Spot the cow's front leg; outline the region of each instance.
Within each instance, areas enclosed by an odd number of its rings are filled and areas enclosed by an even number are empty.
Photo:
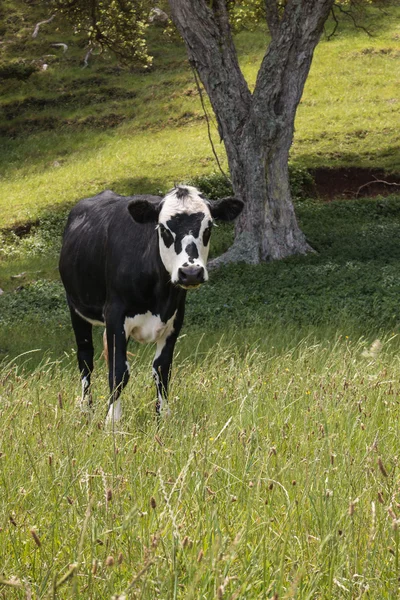
[[[173,332],[169,336],[158,341],[156,353],[153,363],[153,375],[157,391],[156,412],[159,417],[162,412],[168,416],[170,412],[168,405],[168,386],[171,374],[171,371],[174,349],[177,337],[177,333]]]
[[[122,413],[120,394],[128,382],[129,378],[129,366],[127,360],[127,341],[124,326],[124,315],[110,315],[106,320],[106,332],[108,352],[109,382],[110,394],[110,398],[106,422],[107,426],[121,419]]]

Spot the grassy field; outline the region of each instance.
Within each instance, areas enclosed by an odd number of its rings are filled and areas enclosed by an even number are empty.
[[[223,340],[204,353],[201,342],[179,365],[173,378],[171,399],[172,417],[158,427],[154,418],[154,394],[150,384],[149,355],[133,359],[136,374],[124,397],[125,419],[114,432],[104,432],[103,423],[107,395],[105,367],[99,363],[94,385],[96,400],[94,416],[88,421],[75,402],[80,388],[69,358],[41,364],[27,379],[23,370],[12,363],[2,367],[2,428],[0,464],[2,488],[0,542],[3,598],[139,598],[148,599],[371,598],[394,599],[399,591],[399,481],[398,460],[400,368],[396,335],[370,345],[343,335],[318,344],[306,339],[284,352]]]
[[[84,50],[69,30],[43,28],[43,35],[32,41],[31,34],[38,15],[35,5],[29,13],[25,6],[25,19],[18,30],[9,33],[12,43],[3,45],[3,55],[39,58],[52,52],[48,70],[34,73],[24,82],[9,78],[3,82],[1,132],[5,136],[0,148],[0,224],[5,226],[37,217],[46,206],[68,203],[110,187],[120,193],[142,193],[168,189],[172,184],[216,169],[208,139],[205,119],[193,78],[180,44],[167,42],[155,34],[151,41],[156,67],[152,73],[132,73],[126,69],[119,69],[110,55],[93,57],[91,68],[82,70],[81,65]],[[369,29],[373,37],[345,22],[340,35],[329,40],[325,37],[318,47],[297,117],[292,162],[303,167],[330,166],[373,166],[399,172],[399,107],[398,94],[400,39],[399,8],[390,8],[388,14],[374,9],[363,22]],[[243,70],[251,87],[266,45],[265,32],[239,33],[237,41]],[[50,44],[61,39],[71,44],[67,54],[51,48]],[[221,162],[225,164],[224,147],[215,139]]]
[[[233,265],[212,273],[209,284],[188,296],[186,323],[177,344],[170,396],[171,418],[157,424],[151,368],[154,347],[130,345],[132,377],[123,396],[124,418],[114,431],[103,430],[108,396],[106,367],[101,356],[101,328],[97,332],[92,415],[79,407],[80,382],[74,352],[74,342],[56,266],[62,228],[69,203],[108,187],[122,193],[154,192],[215,170],[199,99],[181,45],[151,38],[156,67],[153,73],[130,73],[107,55],[94,57],[90,68],[81,70],[84,47],[65,28],[46,29],[36,42],[30,39],[33,26],[42,16],[40,4],[6,0],[6,7],[15,11],[7,26],[10,43],[0,46],[0,61],[52,54],[47,71],[34,73],[26,81],[2,80],[0,166],[0,310],[0,598],[6,600],[156,599],[303,600],[393,599],[399,596],[400,479],[398,466],[399,400],[400,195],[326,202],[298,195],[295,212],[315,254],[259,266]],[[379,167],[399,174],[399,9],[388,14],[372,10],[366,22],[374,37],[346,26],[339,37],[320,43],[298,114],[291,164],[301,168],[346,166]],[[265,45],[264,32],[243,32],[237,37],[243,68],[251,86]],[[222,252],[232,240],[232,228],[220,227],[213,235],[212,255]],[[41,218],[26,236],[4,229]],[[66,40],[71,47],[65,57],[48,44]]]

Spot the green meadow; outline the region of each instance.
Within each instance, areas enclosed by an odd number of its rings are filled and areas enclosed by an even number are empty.
[[[148,73],[133,72],[106,53],[91,56],[88,68],[81,68],[86,44],[60,21],[44,26],[35,41],[31,36],[35,23],[47,17],[41,4],[6,0],[9,17],[1,33],[7,43],[0,45],[0,308],[0,599],[15,599],[272,600],[393,599],[399,596],[400,510],[399,436],[400,356],[400,188],[393,186],[392,194],[363,197],[349,179],[351,194],[321,199],[310,184],[309,172],[330,167],[333,190],[341,168],[381,169],[388,176],[400,173],[400,65],[400,9],[369,9],[362,22],[370,35],[346,21],[331,39],[332,22],[318,47],[298,113],[290,163],[296,214],[314,253],[260,266],[237,264],[211,272],[209,283],[188,295],[185,325],[177,343],[170,392],[171,418],[157,422],[151,369],[154,347],[130,344],[131,379],[123,395],[123,420],[111,431],[103,427],[108,398],[107,375],[98,327],[92,413],[79,405],[80,385],[71,327],[56,266],[66,214],[75,201],[108,188],[123,194],[164,192],[177,182],[194,182],[213,198],[227,191],[213,158],[199,95],[181,44],[155,30],[148,34],[155,67]],[[266,42],[264,30],[239,32],[237,42],[241,63],[249,85],[253,84]],[[213,232],[211,256],[222,253],[233,240],[233,228],[221,226]],[[212,121],[213,140],[224,169],[227,162]],[[33,58],[50,66],[27,75]],[[60,41],[69,44],[68,52],[49,45]]]

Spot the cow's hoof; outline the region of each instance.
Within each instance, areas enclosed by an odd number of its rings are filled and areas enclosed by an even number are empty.
[[[168,405],[164,405],[158,413],[158,417],[163,418],[161,419],[170,418],[172,414],[172,413]]]
[[[113,429],[114,425],[120,421],[122,417],[122,410],[120,398],[113,403],[109,407],[105,422],[106,429]]]

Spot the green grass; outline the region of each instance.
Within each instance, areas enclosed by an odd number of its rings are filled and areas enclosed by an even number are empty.
[[[209,351],[200,345],[184,360],[177,360],[171,391],[172,417],[157,428],[148,357],[133,357],[133,378],[124,394],[125,417],[113,434],[102,429],[107,396],[105,366],[99,363],[94,384],[95,410],[89,422],[76,403],[80,387],[69,358],[39,366],[27,379],[23,367],[4,365],[0,374],[2,389],[0,464],[3,494],[0,509],[0,540],[3,579],[22,586],[21,590],[2,587],[6,598],[25,598],[28,587],[34,598],[79,598],[108,599],[124,592],[128,598],[247,598],[321,598],[368,597],[393,599],[397,595],[399,574],[398,495],[399,378],[398,338],[385,338],[370,349],[363,339],[335,338],[318,344],[306,338],[285,352],[222,340]]]
[[[155,59],[155,70],[150,73],[131,73],[126,69],[118,70],[115,61],[108,55],[93,57],[92,68],[82,70],[79,63],[84,50],[68,31],[56,33],[49,27],[36,42],[28,39],[37,14],[25,8],[26,20],[19,34],[21,42],[4,47],[10,55],[35,56],[39,58],[49,50],[49,43],[61,37],[71,44],[70,52],[64,57],[59,56],[47,71],[35,73],[26,81],[6,80],[3,84],[2,106],[5,116],[0,125],[4,134],[15,136],[2,141],[0,152],[1,191],[0,224],[6,226],[37,217],[46,206],[71,202],[109,187],[120,193],[143,193],[167,189],[175,182],[210,172],[215,166],[206,131],[206,125],[196,88],[181,45],[177,42],[168,42],[154,34],[151,43]],[[366,22],[374,37],[370,37],[347,24],[338,36],[329,41],[323,39],[318,47],[296,121],[296,133],[292,150],[292,162],[304,167],[345,166],[383,167],[389,171],[399,171],[399,106],[397,95],[399,41],[398,8],[390,8],[386,14],[372,9]],[[242,67],[251,87],[254,82],[266,43],[265,32],[239,33],[237,40]],[[226,167],[225,152],[214,131],[218,154]]]
[[[77,199],[109,187],[120,193],[159,192],[176,182],[215,171],[198,98],[180,46],[153,40],[157,69],[149,75],[117,71],[110,56],[95,57],[90,71],[78,68],[84,49],[61,33],[71,44],[71,55],[55,59],[47,72],[34,74],[25,82],[3,81],[2,107],[10,111],[0,127],[14,128],[15,138],[0,143],[0,228],[41,217],[31,234],[21,239],[6,231],[0,239],[0,441],[0,598],[7,599],[134,599],[288,599],[397,598],[399,576],[399,484],[398,461],[400,375],[398,326],[400,197],[331,202],[296,201],[296,212],[315,254],[259,266],[235,265],[211,274],[210,283],[188,296],[186,323],[177,344],[170,396],[171,418],[156,424],[151,365],[154,347],[130,345],[132,377],[123,396],[124,418],[113,433],[103,430],[108,395],[106,367],[101,355],[101,328],[97,328],[93,416],[79,408],[80,385],[70,324],[56,266],[62,228],[68,206]],[[303,167],[362,165],[398,171],[399,117],[397,96],[399,29],[396,19],[373,12],[374,39],[346,28],[340,37],[320,44],[298,115],[292,162]],[[6,7],[17,8],[13,43],[5,48],[24,57],[48,53],[48,42],[60,40],[48,32],[33,46],[25,43],[40,11],[12,1]],[[265,42],[261,31],[237,36],[241,59],[248,81],[253,82]],[[232,240],[232,228],[222,226],[213,235],[213,255],[222,252]],[[48,129],[51,119],[57,119],[57,129]]]
[[[334,201],[328,204],[315,201],[298,201],[296,207],[300,222],[309,242],[316,252],[305,256],[254,266],[242,264],[228,266],[210,274],[210,282],[188,295],[184,334],[188,334],[188,344],[196,342],[204,331],[215,340],[227,331],[240,339],[242,329],[246,328],[246,339],[274,345],[279,338],[285,338],[284,348],[295,342],[292,337],[284,334],[285,328],[298,331],[296,339],[309,335],[321,341],[336,331],[346,335],[370,337],[399,331],[399,271],[400,197]],[[63,220],[54,216],[32,233],[14,246],[5,246],[11,256],[11,249],[15,258],[0,263],[0,276],[5,293],[0,296],[0,356],[15,356],[29,349],[40,349],[40,353],[32,357],[32,365],[37,364],[48,350],[55,359],[64,351],[69,352],[74,344],[63,288],[58,279],[57,259]],[[220,226],[213,233],[211,255],[219,254],[231,244],[232,228]],[[101,330],[97,328],[97,337],[100,344]]]

